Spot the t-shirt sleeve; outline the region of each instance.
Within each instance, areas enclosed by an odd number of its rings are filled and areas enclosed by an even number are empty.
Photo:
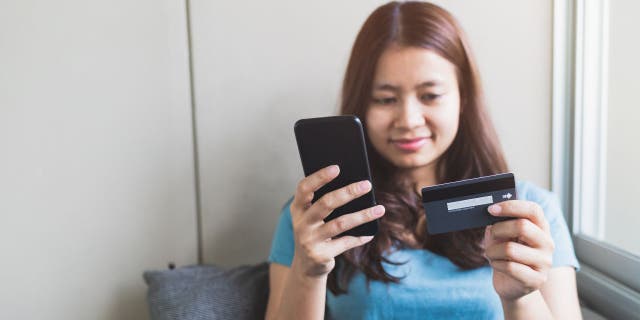
[[[267,260],[272,263],[277,263],[286,266],[290,266],[293,259],[295,246],[294,245],[294,238],[292,222],[290,208],[290,204],[293,199],[290,199],[284,206],[281,212],[280,217],[273,236],[270,254]]]
[[[538,203],[542,208],[546,218],[550,226],[550,232],[555,245],[555,249],[552,258],[552,267],[571,266],[580,271],[580,265],[575,254],[570,232],[564,218],[558,197],[554,193],[527,182],[518,182],[518,198]]]

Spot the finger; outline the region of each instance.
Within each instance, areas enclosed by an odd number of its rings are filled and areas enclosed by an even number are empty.
[[[545,231],[545,232],[549,230],[549,226],[542,209],[537,203],[529,201],[519,200],[511,200],[494,204],[488,207],[489,213],[495,216],[523,218],[528,219]]]
[[[337,165],[332,165],[317,171],[301,180],[298,184],[292,205],[302,209],[313,201],[314,192],[334,179],[339,175],[340,170]]]
[[[369,208],[353,213],[343,215],[324,224],[318,229],[318,235],[320,239],[325,239],[332,238],[348,230],[373,220],[377,219],[383,216],[385,212],[384,206],[380,205]]]
[[[485,227],[485,231],[482,243],[482,248],[486,249],[487,248],[490,246],[491,246],[497,242],[492,235],[491,228],[492,230],[492,225],[489,225]]]
[[[494,237],[491,230],[493,227],[493,225],[487,225],[485,229],[485,233],[481,244],[483,249],[485,249],[499,243],[510,241],[511,239],[506,240],[502,240]]]
[[[491,262],[491,265],[494,270],[502,273],[514,279],[524,285],[527,291],[531,292],[536,290],[547,280],[546,273],[539,272],[525,265],[511,261],[498,260]]]
[[[328,193],[323,196],[313,204],[312,209],[309,210],[309,218],[315,220],[320,220],[325,218],[334,210],[371,191],[372,185],[367,179],[359,182],[353,183],[341,188]]]
[[[373,239],[373,236],[362,236],[358,237],[352,236],[345,236],[338,238],[334,239],[326,243],[326,250],[331,256],[335,257],[350,249],[363,245],[367,243]]]
[[[550,254],[544,254],[541,250],[532,248],[516,242],[510,241],[509,242],[499,243],[486,248],[485,255],[490,261],[496,261],[498,260],[511,261],[526,265],[535,270],[542,270],[550,268],[552,264],[552,258]]]
[[[491,235],[494,239],[501,240],[509,240],[516,239],[516,242],[521,242],[535,248],[553,248],[553,239],[539,227],[529,220],[527,219],[514,219],[495,223],[490,230]]]

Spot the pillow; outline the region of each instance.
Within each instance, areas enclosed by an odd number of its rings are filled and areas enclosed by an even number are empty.
[[[146,271],[143,276],[148,286],[147,300],[149,305],[151,319],[160,320],[251,319],[264,319],[268,295],[268,262],[255,265],[243,266],[229,269],[208,265],[197,265],[162,271]]]

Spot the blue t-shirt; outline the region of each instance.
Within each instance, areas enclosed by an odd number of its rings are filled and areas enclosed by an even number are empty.
[[[395,276],[404,276],[399,283],[386,283],[371,280],[368,291],[364,274],[358,271],[350,281],[346,294],[334,295],[327,289],[327,307],[330,317],[337,319],[405,319],[428,318],[485,319],[504,319],[501,303],[492,283],[492,270],[489,265],[471,270],[462,270],[445,257],[423,249],[401,249],[388,254],[390,261],[407,262],[399,265],[383,264],[387,272]],[[519,199],[536,202],[543,208],[555,245],[553,256],[553,266],[571,266],[578,270],[579,264],[576,258],[569,232],[556,196],[550,192],[527,182],[518,182],[516,187]],[[288,204],[283,210],[273,238],[271,252],[269,258],[270,262],[290,266],[294,255],[294,238],[290,211]]]

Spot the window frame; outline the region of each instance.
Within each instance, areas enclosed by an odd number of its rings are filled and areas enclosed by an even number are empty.
[[[583,234],[580,230],[588,229],[591,234],[602,234],[602,224],[588,225],[588,221],[601,221],[604,217],[604,193],[606,189],[606,158],[601,150],[606,150],[606,116],[608,44],[608,0],[554,0],[553,25],[552,152],[552,189],[560,198],[578,258],[583,269],[577,273],[578,289],[581,300],[594,310],[606,316],[616,318],[636,318],[640,312],[640,258],[616,247]],[[597,175],[584,175],[596,169]],[[596,154],[596,157],[585,157],[585,154]],[[585,131],[593,136],[584,138]],[[585,24],[586,19],[590,19],[590,25]],[[591,144],[584,144],[585,139]]]

